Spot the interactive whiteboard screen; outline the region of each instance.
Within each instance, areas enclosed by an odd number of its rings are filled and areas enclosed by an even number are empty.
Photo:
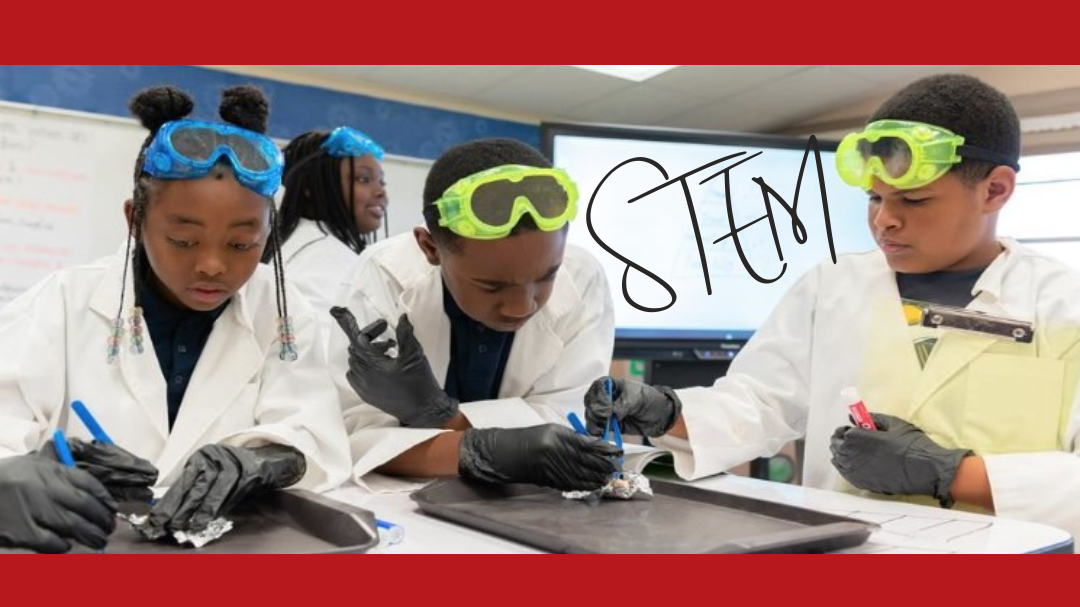
[[[746,340],[760,326],[785,293],[810,268],[837,255],[875,248],[867,223],[867,195],[839,180],[834,163],[835,142],[819,142],[821,172],[812,146],[807,154],[808,140],[732,134],[658,131],[545,123],[541,130],[546,153],[578,183],[580,196],[578,216],[570,227],[569,241],[590,250],[604,266],[615,302],[618,339],[697,340]]]

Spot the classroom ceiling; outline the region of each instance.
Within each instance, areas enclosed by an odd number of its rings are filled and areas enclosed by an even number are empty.
[[[535,119],[641,125],[697,129],[766,132],[782,132],[834,109],[885,97],[915,79],[932,74],[961,70],[964,66],[682,66],[640,83],[566,66],[354,66],[311,65],[305,66],[269,66],[285,74],[332,79],[355,86],[372,86]]]

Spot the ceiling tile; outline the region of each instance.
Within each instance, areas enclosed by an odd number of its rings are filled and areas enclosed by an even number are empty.
[[[758,132],[769,132],[771,127],[784,123],[784,118],[767,114],[758,108],[750,107],[735,101],[723,100],[700,107],[683,114],[659,121],[661,126],[683,128],[751,133]]]
[[[632,82],[567,66],[536,66],[469,97],[473,100],[499,109],[526,112],[546,117],[556,117],[571,109],[599,99],[613,93],[631,88]]]
[[[708,99],[723,99],[806,69],[810,66],[754,66],[732,65],[708,65],[704,66],[682,66],[646,81],[650,85],[679,92],[695,94]]]
[[[893,85],[893,90],[898,90],[904,86],[920,78],[931,75],[961,71],[966,66],[924,66],[887,65],[883,66],[829,66],[834,70],[846,73],[857,77],[875,81],[884,84]]]
[[[754,108],[766,114],[784,118],[789,123],[796,123],[806,118],[840,106],[854,103],[878,93],[881,88],[880,84],[839,71],[828,66],[818,66],[761,86],[730,98],[746,107]]]
[[[460,97],[471,97],[479,92],[528,69],[530,66],[466,66],[412,65],[410,66],[377,66],[364,78],[397,87],[427,93]]]
[[[607,96],[564,113],[570,120],[618,124],[655,125],[665,118],[682,114],[693,108],[703,105],[707,100],[692,94],[675,92],[645,84],[637,84],[628,89]]]

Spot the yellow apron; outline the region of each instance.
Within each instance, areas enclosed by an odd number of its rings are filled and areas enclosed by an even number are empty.
[[[1062,435],[1071,407],[1080,370],[1080,328],[1035,327],[1034,341],[1028,345],[986,335],[908,325],[899,300],[884,301],[867,312],[870,325],[863,329],[869,340],[859,391],[869,411],[901,417],[922,429],[934,441],[945,448],[969,448],[979,455],[1063,450]],[[937,505],[931,497],[903,496],[904,501]],[[839,490],[884,497],[859,490],[841,479]],[[920,356],[925,357],[925,366],[921,365]]]

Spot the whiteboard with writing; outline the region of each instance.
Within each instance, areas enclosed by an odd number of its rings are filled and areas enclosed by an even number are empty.
[[[0,307],[57,269],[88,262],[119,250],[126,232],[123,216],[123,202],[131,196],[135,158],[147,132],[133,120],[0,102]],[[387,217],[390,234],[407,231],[422,221],[421,204],[424,181],[431,162],[388,155],[384,165],[391,203]]]
[[[136,122],[48,111],[37,108],[4,104],[0,108],[0,305],[6,303],[56,269],[88,261],[119,248],[124,234],[123,203],[131,194],[134,161],[146,133]]]

